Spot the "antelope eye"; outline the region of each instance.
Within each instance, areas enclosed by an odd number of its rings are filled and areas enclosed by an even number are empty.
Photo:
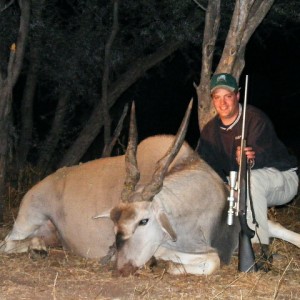
[[[143,226],[147,224],[149,220],[150,219],[143,219],[139,222],[139,226]]]

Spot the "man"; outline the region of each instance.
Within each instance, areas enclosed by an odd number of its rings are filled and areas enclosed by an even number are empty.
[[[267,219],[267,213],[268,207],[285,204],[291,200],[297,193],[298,188],[297,163],[296,158],[289,154],[286,148],[278,138],[275,132],[272,124],[268,117],[260,110],[247,104],[245,130],[245,136],[247,144],[245,148],[245,153],[248,160],[251,161],[251,192],[256,220],[258,224],[257,229],[252,220],[252,216],[251,212],[247,212],[248,225],[251,229],[256,230],[256,237],[253,241],[260,241],[262,244],[269,245],[269,237]],[[218,115],[208,122],[201,132],[200,143],[198,150],[203,159],[207,161],[222,178],[226,183],[230,171],[237,171],[240,158],[240,147],[242,127],[242,106],[239,102],[240,98],[240,94],[236,80],[233,76],[227,73],[223,73],[212,76],[210,87],[212,101]]]

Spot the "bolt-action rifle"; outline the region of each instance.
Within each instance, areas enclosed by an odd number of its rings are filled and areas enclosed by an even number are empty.
[[[233,222],[233,216],[234,214],[239,217],[241,228],[239,236],[238,266],[238,270],[242,272],[257,271],[257,265],[256,267],[254,252],[252,247],[251,238],[254,238],[255,232],[251,229],[250,229],[247,223],[247,196],[248,192],[247,185],[247,178],[248,174],[247,170],[249,166],[250,162],[248,161],[244,150],[246,146],[245,129],[246,109],[247,101],[248,79],[248,75],[246,75],[245,88],[245,92],[243,108],[242,130],[240,150],[240,160],[238,173],[234,171],[230,172],[229,185],[230,183],[230,196],[228,197],[229,205],[227,224],[232,226]],[[237,198],[235,201],[235,190],[237,190]]]

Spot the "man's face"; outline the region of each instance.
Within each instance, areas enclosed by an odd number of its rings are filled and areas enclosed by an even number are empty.
[[[215,108],[224,125],[228,125],[232,123],[233,123],[237,116],[239,111],[239,105],[238,107],[239,99],[239,93],[232,92],[226,89],[222,88],[218,88],[213,92],[212,96],[212,100]]]

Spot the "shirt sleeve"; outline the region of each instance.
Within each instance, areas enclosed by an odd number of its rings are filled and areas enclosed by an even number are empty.
[[[255,162],[254,169],[257,169],[265,167],[274,167],[280,170],[285,169],[293,165],[290,154],[284,144],[278,138],[273,125],[270,119],[262,112],[259,112],[250,116],[249,117],[249,122],[247,128],[247,132],[246,139],[247,145],[252,147],[255,152]]]

